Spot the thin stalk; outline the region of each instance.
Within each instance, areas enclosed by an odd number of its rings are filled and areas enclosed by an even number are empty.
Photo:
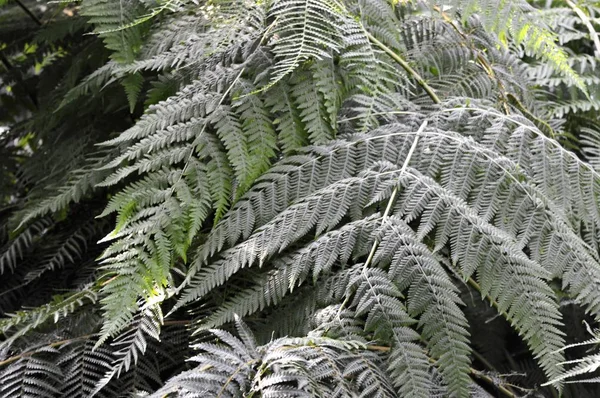
[[[404,162],[400,170],[399,175],[401,176],[406,170],[410,161],[415,150],[420,136],[423,131],[427,125],[427,119],[421,125],[416,133],[416,136]],[[399,190],[398,186],[396,186],[393,191],[389,199],[385,210],[383,214],[382,221],[382,226],[386,221],[390,214],[397,195]],[[378,240],[375,239],[368,257],[363,266],[363,270],[364,269],[368,268],[373,259],[374,255],[379,244]]]
[[[0,362],[0,367],[4,366],[23,358],[33,355],[38,352],[39,349],[44,348],[53,347],[57,347],[74,342],[98,336],[95,332],[94,334],[90,334],[79,336],[73,338],[56,341],[49,344],[41,345],[22,353],[8,358]],[[189,325],[193,322],[190,320],[174,320],[163,322],[163,326],[176,325]]]
[[[495,388],[505,396],[512,398],[518,398],[515,394],[503,386],[497,384],[494,379],[487,375],[473,368],[469,368],[470,374],[475,377],[486,382]],[[390,351],[392,347],[377,345],[366,345],[367,350],[372,351],[386,353]],[[429,357],[429,361],[433,364],[435,364],[435,359]]]
[[[390,48],[380,41],[369,32],[365,31],[366,35],[371,42],[386,53],[404,69],[409,75],[413,77],[416,81],[427,93],[433,101],[435,103],[440,105],[441,101],[431,86],[429,86],[423,78],[402,58],[397,54]]]
[[[30,91],[29,86],[25,82],[22,77],[19,71],[16,70],[8,58],[0,51],[0,60],[8,72],[13,75],[13,76],[20,85],[22,85],[23,89],[26,93],[35,109],[39,108],[38,107],[38,103],[36,98],[34,94]]]
[[[43,25],[42,24],[41,20],[20,0],[15,0],[15,1],[24,12],[39,26]]]
[[[517,396],[512,392],[503,386],[501,385],[496,384],[494,380],[490,377],[483,373],[475,369],[471,368],[470,369],[470,373],[475,377],[479,379],[483,380],[495,388],[500,392],[506,396],[509,397],[513,398],[517,398]]]
[[[7,360],[0,361],[0,366],[7,365],[18,360],[32,355],[36,353],[40,348],[49,347],[58,347],[62,345],[81,340],[86,340],[84,339],[91,338],[97,334],[89,334],[87,335],[79,336],[74,338],[66,339],[54,342],[47,345],[43,345],[31,350],[18,355],[13,356],[6,359]]]

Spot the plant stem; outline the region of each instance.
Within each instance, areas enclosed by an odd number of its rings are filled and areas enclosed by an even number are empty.
[[[41,20],[20,0],[15,0],[15,1],[24,12],[39,26],[43,25],[42,24]]]
[[[0,362],[0,366],[7,365],[18,360],[32,355],[36,353],[39,348],[50,347],[56,347],[76,341],[86,339],[95,336],[95,334],[89,334],[87,335],[80,336],[68,339],[61,340],[51,343],[47,345],[43,345],[28,351],[21,354],[10,357]]]
[[[56,347],[73,342],[90,338],[99,335],[96,333],[92,334],[89,334],[67,339],[56,341],[46,345],[40,345],[20,354],[10,357],[0,362],[0,367],[9,364],[18,360],[35,354],[41,348]],[[187,325],[191,324],[191,320],[174,320],[170,321],[165,321],[162,326],[175,325]]]
[[[477,370],[472,368],[470,368],[470,372],[473,376],[486,382],[491,385],[507,397],[516,398],[518,397],[512,392],[503,386],[496,384],[492,378]]]
[[[400,170],[399,175],[401,176],[405,171],[407,167],[416,148],[420,135],[423,131],[427,125],[427,119],[421,125],[416,133],[416,136],[413,142],[405,160]],[[384,225],[391,212],[396,197],[399,190],[397,185],[392,192],[387,204],[386,208],[382,217],[382,225]],[[363,266],[363,270],[367,268],[372,261],[377,248],[379,244],[378,240],[375,239],[372,246],[371,250]]]
[[[429,86],[423,78],[403,59],[390,48],[376,38],[369,32],[365,31],[367,36],[370,41],[386,53],[404,69],[409,75],[413,77],[416,81],[427,93],[434,103],[439,104],[441,103],[441,101],[431,86]]]
[[[38,109],[38,103],[36,98],[34,94],[30,91],[29,87],[25,82],[22,77],[19,71],[16,70],[8,58],[0,51],[0,60],[8,72],[13,75],[16,81],[21,85],[23,89],[26,93],[34,107],[34,108]]]
[[[518,397],[515,394],[506,388],[502,386],[497,384],[492,378],[481,372],[473,368],[469,368],[471,375],[477,378],[485,381],[491,385],[507,397],[516,398]],[[367,350],[386,353],[390,351],[391,347],[386,346],[374,345],[367,345]],[[430,357],[430,363],[435,363],[434,359]]]

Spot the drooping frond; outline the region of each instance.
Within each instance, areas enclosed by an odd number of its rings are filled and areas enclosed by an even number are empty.
[[[40,219],[22,231],[12,240],[5,245],[2,249],[2,253],[0,257],[0,274],[3,274],[7,271],[14,271],[19,260],[23,258],[26,253],[33,245],[33,240],[41,237],[50,223],[47,219]]]
[[[92,191],[101,182],[102,182],[108,173],[104,170],[97,170],[102,166],[115,154],[108,151],[108,155],[102,152],[94,156],[91,156],[83,167],[79,169],[73,170],[65,181],[57,187],[50,187],[46,188],[45,197],[28,204],[28,206],[19,214],[14,218],[19,220],[21,225],[25,225],[31,220],[44,216],[48,214],[57,213],[67,208],[70,203],[77,203]]]
[[[70,294],[65,294],[63,297],[59,296],[54,296],[54,302],[41,307],[26,311],[20,311],[7,318],[4,318],[0,324],[0,329],[7,339],[3,341],[1,346],[8,346],[20,337],[50,320],[56,323],[60,318],[64,318],[86,304],[95,303],[97,299],[97,293],[92,287],[81,291]]]
[[[478,275],[490,275],[479,280],[481,291],[511,320],[522,322],[526,312],[528,321],[521,324],[519,330],[528,342],[538,341],[537,333],[547,333],[546,342],[552,341],[555,348],[561,346],[557,307],[551,298],[553,294],[543,280],[559,271],[568,281],[573,277],[571,264],[596,274],[598,262],[591,257],[572,263],[573,258],[556,255],[550,258],[545,255],[557,241],[582,253],[588,251],[586,243],[570,230],[564,219],[547,219],[545,214],[533,212],[544,219],[553,241],[535,239],[528,230],[501,230],[489,223],[502,221],[503,229],[511,223],[505,218],[520,220],[523,212],[512,210],[514,201],[503,199],[518,192],[520,200],[534,207],[546,202],[548,206],[554,206],[544,191],[540,192],[521,181],[525,176],[516,170],[508,158],[493,158],[487,149],[463,138],[439,135],[432,132],[431,137],[422,139],[419,145],[428,150],[431,155],[421,167],[440,178],[447,190],[413,170],[400,195],[395,213],[409,221],[419,219],[418,238],[422,239],[434,233],[437,252],[448,243],[451,257],[458,266],[463,277],[469,279],[477,269]],[[246,231],[268,219],[281,210],[265,207],[271,200],[268,196],[285,197],[297,203],[259,228],[240,245],[224,252],[225,257],[194,275],[189,288],[180,301],[180,305],[203,297],[247,266],[264,264],[273,255],[284,250],[314,228],[317,234],[336,225],[346,212],[350,215],[371,202],[385,200],[394,186],[369,174],[343,178],[352,169],[344,168],[326,176],[341,179],[331,185],[326,185],[322,193],[315,184],[327,184],[319,175],[321,167],[331,173],[330,165],[344,164],[351,168],[360,163],[366,154],[364,147],[351,152],[355,144],[351,141],[343,147],[342,157],[335,151],[328,152],[323,159],[305,158],[301,165],[311,171],[313,180],[305,180],[299,168],[282,167],[284,175],[264,176],[265,182],[257,185],[257,193],[252,193],[234,209],[252,215],[249,219],[227,218],[216,227],[214,237],[209,236],[199,256],[206,259],[228,242],[235,243],[240,237],[240,232],[233,235],[229,231]],[[284,267],[279,266],[258,286],[225,306],[210,319],[230,320],[230,310],[248,313],[278,302],[285,291],[287,278],[293,288],[299,274],[306,278],[307,270],[289,270],[284,264],[304,264],[292,259],[283,261]],[[541,362],[546,371],[556,374],[558,359],[552,349],[543,349]],[[506,179],[477,181],[473,172],[484,165],[488,171],[504,174]],[[540,307],[537,301],[526,307],[517,300],[534,292],[544,291],[545,304]],[[405,136],[388,130],[390,135],[375,136],[364,141],[374,145],[380,140],[389,146],[389,140],[406,141]],[[325,196],[344,198],[336,208],[320,205],[317,200]],[[532,257],[549,267],[547,272],[520,252],[527,243],[534,252]],[[451,191],[472,201],[473,206],[492,210],[480,216]],[[248,299],[272,283],[274,296]],[[568,284],[575,294],[583,290],[578,277]],[[443,159],[442,153],[452,154],[446,167],[430,159]],[[508,281],[513,290],[498,285],[497,278]],[[471,172],[463,173],[466,157],[470,159]],[[595,304],[579,296],[592,312]],[[305,228],[287,230],[286,225],[305,225]],[[388,154],[390,160],[399,162],[396,151]],[[523,278],[530,281],[519,286],[513,282]],[[528,323],[538,313],[537,327]],[[517,290],[527,286],[537,286],[528,292]],[[541,221],[532,221],[531,228],[539,228]],[[546,141],[535,139],[530,144],[536,146]],[[300,192],[310,194],[305,197],[295,198]],[[488,268],[500,260],[504,265]],[[323,219],[332,220],[332,224],[322,224]],[[551,185],[546,185],[547,193],[552,193]],[[374,197],[364,196],[363,192],[371,192]],[[497,275],[500,269],[509,273]],[[328,249],[326,253],[335,253],[335,249]],[[394,176],[387,170],[384,175]],[[474,184],[481,187],[473,191]]]
[[[102,390],[111,380],[116,379],[136,366],[140,357],[144,355],[146,351],[148,337],[159,341],[161,326],[163,321],[161,311],[159,307],[155,305],[141,310],[134,319],[134,325],[130,330],[126,330],[111,342],[114,351],[113,356],[115,358],[108,366],[108,368],[102,378],[98,380],[94,387],[92,395]],[[96,342],[94,348],[97,349],[100,343]]]
[[[379,0],[147,1],[84,0],[82,4],[0,1],[0,334],[0,392],[1,396],[200,397],[211,396],[446,397],[542,395],[597,396],[595,386],[570,384],[598,365],[596,355],[575,344],[587,335],[580,321],[600,322],[600,197],[597,54],[598,7],[588,2],[490,1],[404,2]]]
[[[114,2],[107,0],[101,1],[88,1],[82,2],[82,14],[89,18],[90,23],[94,24],[96,28],[96,32],[103,38],[106,48],[113,51],[113,60],[118,63],[129,63],[133,61],[142,44],[142,38],[145,28],[143,25],[137,25],[127,29],[119,29],[131,23],[145,12],[143,3],[135,0],[127,1]]]

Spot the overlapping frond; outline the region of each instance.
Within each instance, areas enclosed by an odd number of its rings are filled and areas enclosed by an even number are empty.
[[[523,45],[527,51],[549,63],[560,73],[581,90],[586,92],[586,85],[568,63],[568,57],[566,51],[556,44],[557,39],[555,35],[543,25],[543,21],[535,18],[536,11],[527,1],[502,2],[465,0],[444,2],[440,5],[449,5],[452,11],[464,19],[474,14],[481,16],[485,27],[499,35],[501,42],[506,43],[508,38],[512,39],[517,45]]]
[[[349,396],[367,396],[390,397],[395,396],[389,381],[378,368],[380,360],[377,355],[368,351],[363,343],[319,337],[303,338],[282,338],[261,346],[257,346],[250,330],[238,318],[236,326],[241,336],[238,338],[225,331],[219,330],[210,331],[220,340],[222,344],[202,343],[195,346],[201,353],[191,358],[198,366],[175,377],[153,395],[157,397],[171,393],[194,397],[213,395],[233,397],[256,393],[266,397],[275,397],[284,395],[297,397],[320,396],[342,397]],[[359,390],[360,385],[368,388],[363,391]],[[367,395],[370,391],[375,395]]]
[[[7,47],[1,47],[0,96],[0,169],[0,202],[0,396],[298,397],[457,397],[549,393],[545,380],[566,396],[583,396],[568,383],[597,366],[596,353],[586,357],[573,342],[581,337],[579,320],[600,321],[600,177],[598,173],[597,56],[592,54],[598,7],[582,2],[559,7],[539,2],[452,1],[439,3],[372,0],[178,1],[86,0],[79,6],[51,4],[56,21],[37,6],[29,18],[41,28],[19,40],[22,29],[4,27],[2,18],[33,5],[27,0],[18,9],[0,4],[0,31],[12,31]],[[82,20],[92,24],[87,36]]]

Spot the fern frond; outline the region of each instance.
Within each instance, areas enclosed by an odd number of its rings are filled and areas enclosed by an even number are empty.
[[[586,93],[586,86],[569,64],[566,52],[556,44],[556,36],[534,17],[535,13],[533,8],[526,1],[519,1],[502,4],[499,8],[496,2],[483,2],[483,4],[472,0],[462,1],[447,2],[453,7],[453,12],[463,18],[467,18],[476,12],[481,17],[483,24],[487,29],[498,34],[504,41],[510,35],[517,45],[523,45],[527,51],[549,63],[560,73],[566,77],[582,91]]]
[[[327,142],[335,137],[335,130],[332,125],[326,109],[322,91],[319,88],[317,83],[311,73],[307,73],[294,75],[297,78],[289,82],[292,84],[291,95],[294,99],[299,112],[299,117],[305,126],[305,130],[308,134],[310,142],[317,144],[322,144]]]
[[[221,2],[218,7],[214,4],[207,4],[194,11],[190,10],[193,14],[185,17],[178,13],[176,18],[170,18],[164,22],[166,29],[159,30],[161,34],[156,34],[150,37],[141,50],[142,58],[120,68],[121,72],[138,72],[144,70],[160,71],[168,69],[180,69],[199,64],[203,61],[211,63],[216,59],[229,57],[238,50],[244,51],[248,44],[260,39],[262,35],[266,17],[264,7],[260,5],[251,5],[232,2]],[[182,24],[182,17],[186,22]]]
[[[273,123],[277,131],[279,143],[285,153],[292,153],[296,150],[301,148],[308,143],[308,135],[303,126],[297,106],[290,93],[290,87],[286,79],[281,81],[271,89],[265,103],[269,108],[270,113],[274,115]]]
[[[71,397],[82,397],[91,397],[96,386],[100,381],[105,373],[110,370],[113,359],[111,350],[101,347],[93,350],[94,342],[91,338],[61,347],[60,354],[56,362],[61,368],[64,375],[64,380],[62,380],[60,394]]]
[[[43,218],[33,223],[22,231],[13,239],[6,244],[2,249],[0,257],[0,274],[5,274],[5,268],[9,269],[11,272],[15,270],[19,260],[23,258],[33,245],[35,237],[39,239],[51,224],[50,220]]]
[[[367,173],[363,178],[350,178],[339,181],[324,189],[304,198],[291,206],[270,222],[257,230],[246,242],[227,251],[224,259],[202,269],[199,274],[193,276],[191,287],[181,298],[178,305],[182,305],[205,295],[215,287],[222,284],[240,269],[254,265],[261,265],[272,255],[283,250],[315,227],[318,234],[334,227],[345,214],[351,206],[359,208],[365,205],[372,199],[370,195],[372,191],[376,191],[395,175],[389,174],[382,178],[376,173]],[[342,200],[337,207],[328,206],[334,197]],[[203,263],[201,256],[199,261],[193,265],[193,269],[200,268]],[[207,254],[212,249],[209,242],[203,251]]]
[[[2,346],[6,346],[20,337],[26,334],[49,320],[53,320],[55,324],[59,319],[64,318],[78,309],[88,304],[94,304],[98,299],[97,290],[92,286],[73,293],[61,295],[55,295],[52,302],[38,308],[30,310],[20,311],[7,318],[0,320],[0,330],[7,338],[2,342]]]
[[[247,139],[249,165],[248,168],[248,175],[244,176],[240,176],[237,196],[240,196],[247,191],[255,180],[262,174],[270,168],[272,158],[275,158],[277,146],[276,144],[277,138],[267,111],[265,105],[261,99],[253,95],[247,95],[234,103],[235,108],[240,117],[241,126]],[[253,86],[242,80],[241,84],[245,91],[249,94]]]
[[[101,151],[97,153],[89,155],[84,166],[78,169],[71,171],[63,183],[56,188],[52,187],[46,188],[46,197],[29,204],[14,218],[20,220],[20,225],[24,225],[32,220],[50,213],[57,213],[67,208],[69,204],[79,202],[93,191],[96,186],[107,176],[108,172],[104,170],[97,170],[116,154],[111,151]]]
[[[450,391],[458,395],[466,394],[465,389],[470,383],[469,373],[470,355],[468,325],[464,315],[459,307],[462,303],[458,296],[458,291],[442,266],[423,244],[419,243],[412,230],[403,222],[392,216],[382,227],[380,243],[374,258],[374,263],[390,262],[389,276],[402,291],[408,288],[408,313],[414,317],[420,315],[419,324],[423,329],[423,336],[429,344],[431,355],[438,359],[437,363]]]
[[[106,47],[114,52],[112,56],[113,60],[119,63],[129,63],[133,61],[142,44],[142,37],[144,33],[145,27],[139,24],[128,29],[118,30],[120,27],[125,26],[131,23],[144,13],[144,8],[141,2],[133,0],[122,2],[113,2],[109,0],[99,0],[97,1],[84,1],[82,4],[82,15],[88,17],[91,23],[96,26],[96,31],[103,39]]]
[[[273,85],[289,74],[305,61],[312,58],[325,59],[330,57],[329,51],[338,52],[341,41],[341,36],[338,27],[343,11],[343,5],[336,0],[277,0],[270,6],[269,17],[274,18],[274,25],[271,30],[273,50],[276,61],[270,85]]]
[[[292,292],[308,280],[312,273],[312,280],[317,281],[323,274],[327,274],[338,260],[344,266],[350,259],[358,254],[366,255],[366,244],[361,253],[355,244],[369,239],[380,220],[380,216],[376,215],[346,225],[339,229],[328,232],[320,236],[312,243],[275,260],[275,268],[264,274],[259,275],[253,282],[253,286],[237,293],[232,299],[224,303],[214,313],[202,320],[202,328],[210,328],[219,327],[228,322],[233,321],[235,314],[246,317],[269,306],[277,305],[287,294]]]
[[[57,245],[50,245],[50,250],[46,250],[36,253],[40,258],[40,262],[30,271],[24,277],[24,283],[29,283],[39,278],[48,271],[52,271],[63,268],[69,264],[75,264],[84,257],[89,246],[94,245],[100,236],[101,238],[107,229],[107,223],[103,222],[98,222],[94,221],[88,224],[84,224],[73,231],[69,231],[68,236],[58,235],[61,240]],[[44,242],[44,250],[48,246],[48,242]]]
[[[0,384],[0,392],[3,397],[10,398],[16,398],[27,396],[45,397],[50,398],[59,394],[59,383],[61,382],[63,375],[61,371],[47,356],[54,356],[59,351],[55,349],[45,349],[36,354],[21,359],[10,365],[0,373],[2,381]]]
[[[598,395],[590,383],[572,388],[572,380],[595,377],[598,355],[577,344],[586,332],[578,325],[582,319],[600,320],[600,175],[598,171],[597,57],[590,55],[596,47],[600,8],[588,2],[572,3],[477,0],[417,3],[380,0],[276,0],[272,1],[84,0],[82,4],[38,4],[32,0],[0,2],[0,269],[0,394],[4,396],[164,396],[489,397],[491,393],[545,395],[553,388],[566,397]]]
[[[559,316],[556,309],[556,305],[551,298],[553,294],[545,282],[550,275],[537,264],[532,262],[523,255],[512,236],[493,226],[470,210],[466,204],[430,180],[412,170],[410,175],[400,180],[407,184],[397,204],[395,212],[409,222],[417,218],[421,223],[416,235],[422,239],[435,229],[436,251],[449,241],[452,257],[461,267],[463,278],[469,278],[477,268],[484,275],[488,275],[481,282],[481,288],[484,295],[489,295],[491,300],[498,305],[498,309],[515,322],[526,340],[532,344],[532,351],[540,353],[542,365],[547,372],[557,372],[555,366],[560,360],[546,348],[532,342],[538,341],[537,332],[549,335],[543,340],[558,348],[562,343],[561,332],[557,329]],[[241,245],[225,252],[228,260],[217,261],[212,267],[206,268],[193,276],[192,288],[185,293],[180,300],[179,305],[202,297],[224,282],[240,269],[252,264],[262,264],[273,254],[285,248],[315,226],[317,233],[335,225],[348,207],[338,202],[335,212],[327,216],[334,224],[324,224],[317,222],[328,214],[328,207],[321,208],[317,203],[308,207],[311,211],[303,208],[305,199],[309,204],[313,197],[309,195],[302,199],[268,223],[258,229],[255,235]],[[240,235],[230,235],[227,230],[247,231],[253,225],[261,225],[261,213],[255,213],[250,220],[255,220],[245,226],[228,226],[225,221],[218,226],[213,237],[209,237],[205,247],[200,253],[200,259],[207,259],[227,241],[235,242]],[[462,171],[457,173],[453,167],[445,169],[441,175],[443,184],[453,189],[460,188],[457,194],[468,198],[470,188],[475,182],[473,173],[461,166]],[[355,193],[360,201],[352,195],[341,203],[353,203],[359,208],[374,200],[384,200],[386,191],[390,194],[392,185],[386,185],[382,179],[379,188],[361,182],[361,188],[375,196],[364,196],[359,192]],[[295,192],[310,192],[311,188],[304,188],[298,191],[299,184],[308,183],[315,188],[315,182],[303,181],[298,169],[286,167],[284,172],[300,176],[297,182],[286,182],[284,192],[272,191],[268,193],[267,187],[274,190],[276,179],[264,185],[258,184],[260,195],[271,195],[277,193],[279,197],[291,187],[291,192],[285,194],[290,200],[294,200],[289,195]],[[576,243],[579,238],[569,234],[566,225],[559,220],[550,221],[555,229],[556,239],[561,239],[568,245],[575,245],[581,249],[583,242]],[[443,139],[432,138],[432,140],[424,139],[421,145],[434,154],[433,147],[445,153],[454,145]],[[511,285],[511,289],[499,289],[494,270],[504,269],[503,279],[515,281],[524,278],[528,280],[527,284]],[[337,197],[344,198],[348,189],[342,184],[350,183],[353,179],[341,180],[322,192],[318,191],[314,194],[315,200],[327,196],[330,189],[341,189],[344,194],[336,193]],[[540,291],[544,291],[544,305],[539,307],[537,300],[524,305],[514,300],[524,294],[533,294],[534,290],[537,298]],[[240,202],[238,207],[234,208],[232,215],[240,208],[249,213],[254,206],[266,203],[250,193],[253,200],[249,202]],[[551,260],[545,259],[541,261],[555,271],[563,266],[552,266],[553,260],[564,265],[566,257],[556,256]],[[366,142],[375,144],[378,140],[396,139],[402,143],[402,136],[390,134],[389,136],[374,136]],[[485,157],[473,162],[477,157],[485,153],[485,148],[472,152],[471,164],[475,167],[478,162],[487,161]],[[479,249],[471,253],[471,247],[481,248],[483,244],[487,248],[485,252],[497,254],[474,258],[472,253],[482,253]],[[512,182],[517,181],[518,188],[525,189],[522,200],[530,200],[530,193],[518,183],[520,177],[509,176]],[[365,153],[357,151],[358,158],[343,160],[348,167],[353,167]],[[454,156],[448,159],[457,167],[465,164],[461,157]],[[487,166],[497,167],[503,173],[507,173],[508,167],[494,161]],[[490,207],[489,196],[480,196],[484,208]],[[286,232],[286,225],[298,225],[305,227]],[[312,176],[319,176],[318,172],[314,172],[315,162],[311,160],[303,164],[313,166]],[[274,214],[279,210],[269,210],[262,205],[259,211]],[[329,152],[325,157],[328,163],[330,159],[337,157],[335,152]],[[449,141],[461,142],[476,149],[475,145],[456,138]],[[255,311],[266,304],[259,301],[251,311]],[[390,160],[398,162],[397,153],[392,151]],[[573,292],[582,291],[573,279]],[[463,322],[463,337],[456,340],[465,342],[466,329]],[[303,221],[293,222],[294,214],[301,216]],[[437,166],[429,171],[440,176]],[[517,288],[533,289],[528,292],[524,291],[517,293]],[[530,239],[530,232],[524,232],[523,238]],[[595,272],[596,266],[590,266],[588,272]],[[453,298],[449,298],[449,302],[456,302],[456,291]],[[454,153],[458,154],[465,150],[457,148]],[[275,177],[265,175],[266,182]],[[404,202],[404,198],[415,198],[410,202]],[[577,262],[578,267],[590,262]],[[343,170],[338,170],[339,178],[343,176]],[[269,231],[279,231],[277,237]],[[502,266],[492,265],[501,260]],[[530,323],[534,318],[537,327]],[[266,302],[277,300],[275,296]],[[529,319],[525,322],[524,312]],[[568,272],[563,275],[572,278]],[[596,304],[590,303],[590,310]],[[382,175],[394,175],[387,172]],[[283,286],[280,281],[276,286]],[[448,241],[450,235],[455,237]],[[537,221],[532,225],[540,225]],[[490,192],[486,189],[480,192]],[[498,187],[505,187],[501,183]],[[246,311],[253,307],[246,307]],[[545,252],[540,248],[539,252]]]
[[[57,108],[60,109],[89,93],[95,91],[99,91],[104,87],[112,82],[112,77],[117,69],[117,63],[114,61],[110,61],[100,68],[99,68],[82,80],[79,84],[68,91]]]
[[[143,356],[146,350],[148,337],[159,341],[162,322],[162,313],[160,307],[156,305],[150,305],[145,308],[142,308],[135,318],[131,329],[124,332],[112,341],[110,345],[114,347],[113,357],[116,358],[111,362],[102,378],[98,380],[91,395],[94,395],[101,390],[114,378],[118,379],[121,375],[137,365],[139,357]],[[102,339],[95,343],[94,348],[96,350],[101,346]]]
[[[162,396],[171,392],[182,393],[192,397],[200,397],[208,394],[234,397],[240,394],[250,394],[257,393],[266,397],[275,397],[284,394],[294,396],[304,396],[323,395],[337,397],[359,395],[358,387],[364,385],[373,390],[377,387],[382,387],[375,396],[390,397],[395,396],[387,379],[377,371],[376,365],[379,361],[377,355],[368,352],[363,343],[318,337],[300,339],[286,338],[276,340],[263,346],[256,346],[251,332],[241,320],[236,320],[236,326],[242,337],[241,341],[226,331],[218,330],[211,331],[222,344],[202,343],[194,346],[203,352],[190,359],[200,364],[195,368],[182,373],[169,380],[164,387],[156,392],[152,397]]]
[[[188,120],[194,117],[199,118],[213,111],[217,106],[222,96],[217,90],[223,86],[230,87],[235,80],[240,70],[239,68],[222,68],[217,71],[207,72],[204,77],[183,88],[178,94],[156,105],[151,106],[135,126],[115,138],[104,143],[104,145],[111,146],[132,141],[140,140],[168,127]]]
[[[141,91],[144,80],[143,76],[139,73],[134,73],[128,75],[122,79],[121,83],[126,93],[130,108],[130,112],[133,113],[137,102],[138,97]]]
[[[394,342],[388,358],[388,370],[392,378],[394,386],[398,388],[401,395],[413,395],[417,397],[428,397],[435,388],[435,383],[429,371],[430,367],[429,359],[418,343],[418,334],[408,326],[414,321],[408,316],[403,305],[399,299],[401,295],[400,291],[386,276],[384,271],[371,268],[365,269],[359,264],[350,280],[347,296],[353,295],[352,306],[356,308],[357,315],[367,315],[365,331],[373,333],[375,338]]]

